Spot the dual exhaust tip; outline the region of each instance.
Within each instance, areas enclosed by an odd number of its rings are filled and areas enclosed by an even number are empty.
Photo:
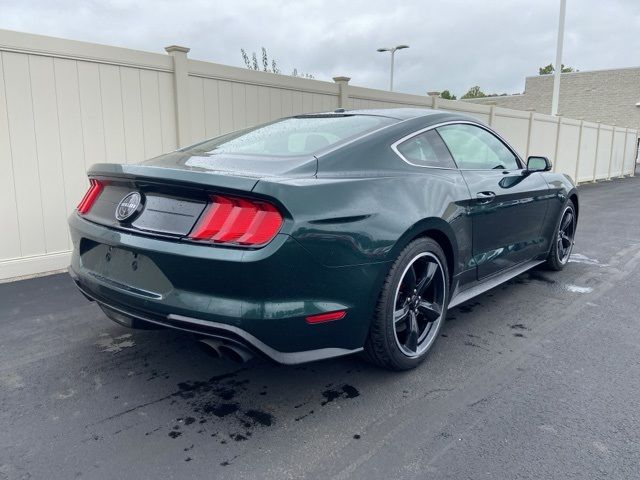
[[[217,339],[209,338],[204,338],[199,340],[199,344],[204,346],[205,350],[210,354],[217,358],[226,358],[237,363],[244,363],[252,359],[254,355],[249,350],[239,346],[230,344]]]
[[[238,363],[244,363],[250,360],[254,357],[253,353],[249,350],[236,344],[227,343],[221,340],[213,338],[199,338],[199,344],[204,348],[206,352],[217,358],[226,358]],[[101,304],[99,304],[104,313],[112,320],[121,325],[131,328],[154,329],[155,325],[146,321],[141,321],[112,309]]]

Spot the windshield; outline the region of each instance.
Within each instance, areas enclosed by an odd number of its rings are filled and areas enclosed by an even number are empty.
[[[357,115],[319,115],[317,116],[303,116],[285,119],[251,129],[224,135],[191,147],[210,154],[231,154],[273,156],[297,156],[310,155],[331,146],[348,140],[398,121],[388,117]]]

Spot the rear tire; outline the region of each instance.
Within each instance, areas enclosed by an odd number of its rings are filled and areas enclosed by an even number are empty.
[[[575,232],[576,231],[577,219],[575,211],[575,206],[570,199],[565,205],[559,217],[552,241],[552,245],[545,263],[546,268],[553,271],[559,271],[563,269],[568,262],[573,249]]]
[[[438,337],[440,329],[446,318],[449,290],[449,274],[445,255],[438,243],[427,237],[414,240],[401,252],[388,273],[381,291],[370,330],[365,345],[364,356],[370,362],[388,369],[400,371],[414,368],[424,360]]]

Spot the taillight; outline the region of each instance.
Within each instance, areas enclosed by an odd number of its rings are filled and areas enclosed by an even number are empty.
[[[103,188],[103,184],[99,181],[95,179],[90,179],[90,187],[77,207],[77,211],[81,214],[85,214],[89,212],[89,211],[100,194]]]
[[[272,240],[281,227],[283,219],[276,207],[263,201],[217,195],[214,196],[189,236],[191,239],[248,246],[262,245]]]

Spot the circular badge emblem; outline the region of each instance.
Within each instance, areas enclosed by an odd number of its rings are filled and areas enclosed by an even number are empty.
[[[115,216],[118,221],[125,221],[130,220],[140,211],[142,203],[142,197],[140,193],[136,192],[131,192],[124,197],[119,203],[116,209]]]

